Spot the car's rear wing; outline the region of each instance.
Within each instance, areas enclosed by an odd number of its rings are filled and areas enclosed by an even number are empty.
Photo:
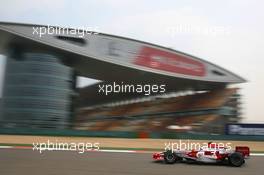
[[[236,146],[236,147],[235,151],[238,152],[239,152],[246,158],[250,156],[250,151],[249,147],[245,146]]]

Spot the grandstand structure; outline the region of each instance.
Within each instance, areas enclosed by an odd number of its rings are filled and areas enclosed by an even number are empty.
[[[174,97],[170,97],[162,96],[145,101],[140,102],[136,102],[132,100],[126,104],[100,105],[95,107],[85,108],[80,108],[79,110],[74,124],[74,128],[80,130],[105,131],[118,131],[157,132],[183,132],[208,133],[223,134],[225,124],[230,122],[234,123],[240,120],[239,106],[240,104],[240,96],[237,88],[222,88],[209,91],[201,92],[194,92],[191,94],[185,95],[181,95]]]
[[[102,131],[159,131],[209,133],[222,133],[224,125],[230,121],[235,122],[240,120],[240,97],[238,88],[228,88],[232,85],[246,82],[243,78],[219,66],[202,59],[176,50],[146,42],[113,35],[53,26],[0,22],[0,53],[7,57],[2,102],[0,109],[0,127],[11,127],[67,129]],[[106,95],[98,92],[98,87],[115,82],[134,85],[166,85],[166,93],[152,93],[147,96],[142,93],[113,93]],[[76,81],[78,75],[102,81],[83,88],[77,88]]]

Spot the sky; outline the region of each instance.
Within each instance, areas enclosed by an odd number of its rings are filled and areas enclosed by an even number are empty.
[[[264,9],[264,1],[258,0],[223,0],[219,1],[205,0],[186,0],[182,1],[166,0],[159,1],[147,0],[47,0],[40,1],[31,0],[10,0],[1,2],[0,11],[0,21],[26,23],[53,25],[65,27],[84,27],[93,29],[100,32],[123,36],[153,43],[172,48],[204,59],[211,62],[219,65],[245,78],[248,82],[235,86],[241,88],[243,113],[243,122],[247,122],[264,123],[264,118],[262,114],[263,101],[264,97],[264,70],[262,66],[264,65]],[[3,68],[4,62],[4,57],[0,55],[0,88],[2,85]],[[82,86],[95,82],[91,80],[82,79],[78,85]]]

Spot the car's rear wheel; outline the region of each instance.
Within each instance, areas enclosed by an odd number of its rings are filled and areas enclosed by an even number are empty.
[[[165,163],[170,164],[172,164],[180,160],[181,158],[176,155],[176,154],[169,150],[166,152],[164,152],[164,157]]]
[[[236,152],[232,153],[228,158],[229,162],[230,165],[234,166],[239,167],[245,162],[244,159],[243,155],[242,154],[238,152]]]

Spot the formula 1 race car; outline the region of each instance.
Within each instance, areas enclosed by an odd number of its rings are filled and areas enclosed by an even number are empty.
[[[224,147],[220,147],[216,144],[212,145],[212,143],[208,143],[208,146],[201,147],[199,150],[168,150],[164,152],[158,153],[154,153],[153,155],[153,159],[156,160],[163,160],[168,164],[173,164],[177,162],[187,162],[214,163],[218,163],[222,164],[226,163],[232,166],[239,167],[245,163],[245,158],[249,158],[250,152],[250,151],[249,147],[243,146],[236,146],[235,150],[228,149]]]

